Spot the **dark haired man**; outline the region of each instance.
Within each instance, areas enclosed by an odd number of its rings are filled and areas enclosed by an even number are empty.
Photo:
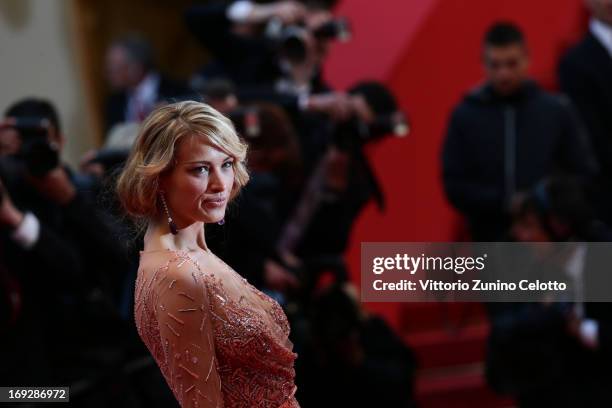
[[[454,110],[450,119],[442,154],[444,187],[450,203],[467,218],[472,238],[478,241],[500,240],[508,227],[508,211],[515,193],[530,188],[543,177],[558,172],[580,176],[587,181],[597,172],[597,165],[577,117],[567,100],[544,92],[528,77],[529,57],[526,42],[520,29],[511,23],[497,23],[488,30],[484,38],[482,57],[487,82],[470,92]]]
[[[119,39],[112,43],[106,54],[106,76],[112,92],[107,102],[106,111],[106,131],[117,123],[130,122],[139,122],[145,118],[158,102],[174,97],[180,97],[190,93],[186,85],[172,80],[159,73],[156,68],[154,60],[154,53],[150,44],[141,37],[132,35]]]
[[[611,202],[612,204],[612,189],[609,184],[612,173],[612,108],[612,0],[586,0],[592,15],[588,31],[580,42],[567,52],[560,62],[558,71],[561,90],[566,93],[575,105],[588,130],[591,141],[601,166],[601,175],[599,195],[596,201],[596,209],[604,221],[610,223],[612,219]]]

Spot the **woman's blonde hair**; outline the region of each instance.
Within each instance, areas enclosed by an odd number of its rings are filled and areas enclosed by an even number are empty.
[[[219,149],[234,159],[233,165],[235,178],[230,197],[231,201],[250,178],[245,165],[247,145],[238,135],[231,121],[209,105],[194,101],[183,101],[162,106],[154,110],[143,122],[126,163],[117,181],[116,188],[119,200],[127,214],[139,220],[144,221],[157,218],[161,215],[158,203],[159,179],[162,173],[171,170],[176,163],[176,153],[179,140],[189,137],[204,137],[207,143]]]

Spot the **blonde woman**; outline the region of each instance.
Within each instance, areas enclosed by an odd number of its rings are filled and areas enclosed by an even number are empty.
[[[153,111],[143,124],[117,185],[117,192],[126,211],[147,226],[135,290],[135,317],[138,333],[155,359],[181,407],[300,407],[295,398],[294,361],[297,356],[289,339],[289,328],[286,316],[278,303],[255,288],[210,251],[205,240],[204,229],[206,223],[223,222],[226,207],[249,179],[244,163],[247,147],[239,138],[231,122],[208,105],[191,101],[168,104]]]

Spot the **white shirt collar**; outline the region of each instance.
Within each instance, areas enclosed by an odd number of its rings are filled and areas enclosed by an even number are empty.
[[[133,95],[134,95],[141,100],[154,103],[157,96],[157,90],[160,79],[158,73],[151,72],[140,82],[134,91]]]
[[[597,19],[593,18],[590,23],[590,31],[596,38],[604,47],[612,58],[612,27],[604,23]]]
[[[157,101],[160,78],[159,73],[151,72],[144,78],[130,94],[128,98],[127,115],[126,116],[127,121],[138,121],[138,111],[142,110],[141,114],[146,116],[153,108]]]
[[[575,243],[574,250],[568,260],[565,266],[566,272],[568,275],[574,279],[579,279],[582,277],[587,247],[586,243]]]
[[[587,248],[587,244],[578,241],[575,245],[574,250],[567,261],[565,268],[566,275],[572,282],[572,287],[570,291],[573,292],[573,298],[566,300],[570,301],[574,301],[574,311],[578,317],[582,318],[584,315],[584,268],[586,260]]]

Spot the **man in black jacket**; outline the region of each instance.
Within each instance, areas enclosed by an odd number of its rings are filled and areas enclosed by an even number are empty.
[[[51,381],[69,381],[82,372],[75,368],[87,347],[96,344],[107,349],[128,339],[123,333],[127,326],[120,320],[115,306],[128,266],[126,250],[105,218],[95,206],[87,192],[80,189],[76,175],[59,158],[64,139],[57,113],[49,102],[31,98],[14,103],[5,113],[5,121],[11,123],[18,135],[17,150],[0,156],[0,249],[3,263],[19,283],[23,294],[22,307],[19,320],[8,334],[2,338],[1,348],[6,365],[0,372],[0,380],[43,386]],[[31,125],[36,120],[46,124],[38,128]],[[90,357],[94,357],[95,350],[89,349]]]
[[[597,166],[581,126],[568,101],[546,93],[528,78],[529,59],[523,35],[515,25],[499,22],[486,33],[483,49],[484,64],[487,75],[487,82],[466,96],[452,114],[442,154],[444,187],[450,203],[467,218],[473,240],[479,241],[500,240],[508,227],[508,210],[516,193],[530,188],[544,176],[557,172],[563,172],[589,179],[597,172]]]
[[[612,0],[588,0],[588,4],[592,12],[592,17],[588,31],[582,40],[563,57],[559,65],[558,73],[561,90],[567,94],[576,106],[588,130],[595,151],[601,166],[600,197],[596,204],[601,217],[608,222],[612,221],[612,213],[610,205],[612,201],[612,188],[610,182],[612,175],[612,21]]]

